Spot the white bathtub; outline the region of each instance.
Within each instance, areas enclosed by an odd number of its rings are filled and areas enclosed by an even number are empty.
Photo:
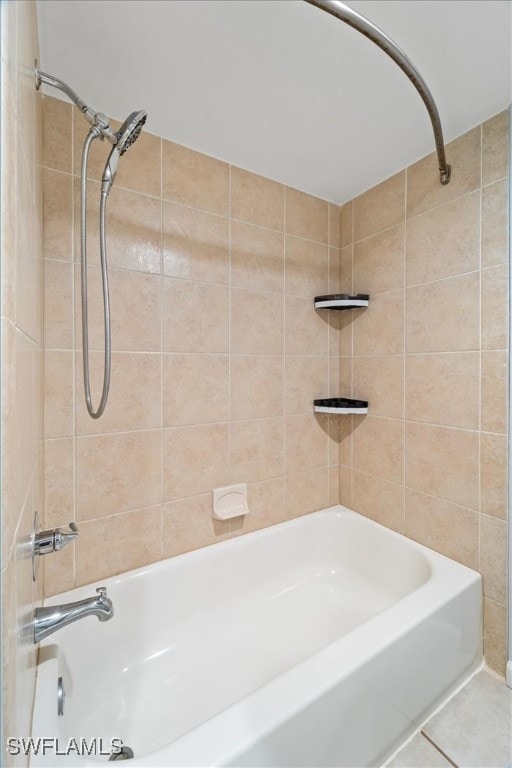
[[[339,505],[310,515],[103,581],[115,606],[115,618],[104,624],[90,617],[60,631],[43,642],[37,680],[33,736],[58,737],[61,752],[71,739],[99,739],[104,752],[111,738],[119,738],[135,752],[130,766],[378,766],[481,661],[481,582],[479,574],[394,533]],[[108,757],[57,757],[52,750],[31,760],[34,766],[96,765]],[[92,585],[54,597],[47,604],[72,601],[94,593]],[[64,717],[57,718],[57,676],[62,674],[67,692]]]

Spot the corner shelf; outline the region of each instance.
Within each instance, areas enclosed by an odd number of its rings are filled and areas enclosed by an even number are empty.
[[[369,300],[369,294],[358,294],[354,296],[347,294],[333,294],[331,295],[316,296],[314,300],[315,309],[347,310],[352,309],[360,309],[368,306]]]
[[[322,413],[343,414],[366,414],[368,411],[368,401],[351,399],[349,398],[326,398],[322,399],[314,399],[314,411]]]

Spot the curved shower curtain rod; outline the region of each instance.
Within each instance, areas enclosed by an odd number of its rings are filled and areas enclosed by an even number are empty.
[[[445,185],[449,183],[451,174],[451,167],[446,161],[445,149],[442,128],[439,113],[432,95],[427,85],[414,65],[405,53],[382,31],[367,19],[339,0],[305,0],[305,1],[334,16],[355,29],[373,42],[379,47],[398,65],[415,87],[422,99],[428,112],[432,125],[438,158],[441,184]]]

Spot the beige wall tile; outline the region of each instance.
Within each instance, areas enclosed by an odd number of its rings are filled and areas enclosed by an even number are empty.
[[[477,511],[479,507],[479,436],[477,432],[406,422],[406,484],[409,488],[450,501]]]
[[[79,586],[146,565],[160,559],[162,555],[161,521],[163,516],[160,505],[82,523],[80,527],[80,545],[75,548],[76,585]]]
[[[475,272],[470,274],[412,287],[406,288],[406,352],[441,352],[477,350],[479,346],[479,299],[480,285],[479,274]]]
[[[480,565],[480,571],[483,577],[484,595],[502,604],[506,604],[507,594],[507,522],[483,514],[481,520]]]
[[[44,425],[44,434],[46,438],[68,437],[73,435],[74,429],[74,353],[70,351],[53,351],[47,350],[45,356],[44,388],[45,392]]]
[[[276,416],[282,416],[284,407],[284,356],[248,355],[232,355],[230,363],[230,410],[231,419],[247,419]]]
[[[76,437],[76,521],[105,517],[120,512],[158,504],[160,500],[161,468],[161,436],[159,430]]]
[[[351,357],[340,357],[339,362],[339,386],[335,386],[335,392],[338,392],[342,396],[352,397],[353,390],[352,383],[353,361]]]
[[[315,311],[313,301],[304,297],[285,296],[285,347],[287,355],[324,355],[328,354],[329,318],[325,316],[327,313],[319,310]]]
[[[480,186],[481,168],[481,126],[477,127],[446,145],[447,162],[451,165],[452,172],[449,184],[445,185],[440,185],[437,154],[433,153],[414,164],[407,169],[407,216],[411,217],[443,204],[474,191]]]
[[[351,245],[341,249],[340,256],[340,292],[351,293],[353,289],[353,247]]]
[[[481,270],[481,343],[482,349],[503,349],[507,347],[508,339],[508,265],[503,265]]]
[[[341,231],[341,210],[340,206],[329,203],[329,245],[339,249],[341,245],[340,237]]]
[[[30,733],[36,671],[37,651],[29,632],[34,607],[41,602],[42,580],[33,585],[31,561],[22,543],[28,541],[33,525],[34,509],[43,510],[43,477],[42,454],[43,426],[41,396],[43,389],[43,364],[42,301],[44,289],[42,255],[43,239],[42,206],[43,188],[42,155],[41,97],[34,89],[33,63],[39,57],[35,4],[31,2],[2,4],[1,15],[1,88],[3,113],[12,115],[11,121],[2,121],[2,230],[1,234],[2,332],[1,340],[2,460],[1,477],[2,541],[2,733],[8,735]],[[6,758],[9,765],[27,765],[28,758]]]
[[[328,444],[329,435],[328,430],[329,421],[327,415],[312,413],[287,416],[285,420],[285,460],[287,473],[296,473],[329,465]]]
[[[120,162],[118,171],[115,181],[116,186],[124,188],[155,197],[161,197],[161,138],[148,132],[145,125],[140,136]]]
[[[353,234],[354,242],[370,236],[378,232],[394,226],[404,221],[405,213],[405,172],[400,172],[354,199],[353,204]]]
[[[329,364],[337,364],[339,358],[341,347],[341,326],[343,314],[350,314],[350,312],[346,313],[342,312],[332,312],[328,310],[324,310],[322,314],[324,314],[328,323],[328,344]]]
[[[284,185],[242,169],[231,166],[231,215],[233,219],[241,221],[282,232],[284,228]]]
[[[72,173],[72,105],[61,100],[45,96],[43,100],[44,126],[43,149],[43,163],[45,167],[68,173]]]
[[[405,359],[406,377],[406,418],[409,420],[470,429],[479,429],[480,373],[480,356],[478,352],[433,354],[419,355],[407,355]]]
[[[340,357],[333,355],[329,357],[328,364],[329,369],[328,372],[328,391],[329,397],[334,396],[339,396],[341,390],[343,391],[341,387],[340,362]]]
[[[324,245],[288,235],[286,235],[285,244],[285,290],[287,294],[305,296],[313,298],[317,295],[321,295],[328,289],[329,274],[328,247]]]
[[[233,221],[231,225],[231,284],[236,287],[265,291],[282,292],[284,285],[284,237],[282,233],[254,226]]]
[[[407,222],[407,285],[414,285],[473,271],[479,268],[480,258],[480,191],[447,203],[414,218]]]
[[[74,442],[72,437],[45,441],[44,448],[44,470],[45,474],[44,483],[45,494],[44,505],[44,520],[41,521],[45,528],[57,527],[75,519],[74,504]]]
[[[356,426],[360,423],[361,417],[347,415],[339,419],[339,438],[340,444],[339,449],[340,463],[351,467],[353,463],[353,432]]]
[[[480,458],[481,509],[484,514],[504,519],[507,517],[507,439],[505,435],[481,433]]]
[[[289,234],[322,243],[327,244],[329,238],[328,203],[321,199],[292,188],[286,186],[285,191],[285,231]]]
[[[481,429],[486,432],[507,433],[507,420],[506,416],[507,410],[507,353],[503,351],[482,352],[481,413]]]
[[[163,199],[191,207],[225,216],[229,215],[229,186],[230,172],[229,165],[221,161],[169,141],[163,140],[162,145],[162,166],[163,178],[162,191]]]
[[[346,506],[353,510],[352,485],[353,471],[348,467],[340,464],[339,471],[339,484],[340,498],[339,500],[341,504]]]
[[[404,533],[404,489],[402,485],[396,484],[362,472],[353,471],[353,509],[379,523],[400,533]]]
[[[193,352],[226,353],[228,349],[228,287],[172,278],[163,278],[162,297],[163,350],[169,352]]]
[[[283,354],[283,300],[282,296],[264,292],[239,289],[231,289],[231,354],[257,354],[278,355]]]
[[[165,427],[227,421],[229,416],[229,359],[227,355],[214,355],[204,353],[192,354],[164,354],[162,362],[162,391],[163,425]]]
[[[190,497],[196,494],[209,493],[212,489],[226,485],[229,481],[229,426],[226,422],[169,428],[163,430],[163,497],[165,501]]]
[[[76,434],[81,435],[139,430],[155,429],[161,427],[161,356],[153,353],[139,353],[113,352],[111,360],[111,376],[109,397],[104,413],[100,419],[92,419],[87,412],[83,383],[83,370],[82,355],[78,352],[75,363],[76,421]],[[94,409],[98,407],[103,387],[104,355],[102,352],[91,352],[89,356],[90,384]]]
[[[44,588],[45,596],[51,596],[74,588],[75,584],[75,546],[73,542],[53,558],[45,558],[40,565],[40,571],[41,577],[44,572]],[[80,526],[80,534],[82,533]]]
[[[18,214],[16,218],[16,287],[15,291],[16,311],[16,325],[34,340],[38,340],[37,329],[35,325],[35,311],[37,292],[37,277],[35,255],[35,225],[33,213],[32,194],[32,184],[29,170],[22,155],[22,162],[18,162],[17,185],[17,208]]]
[[[249,484],[247,490],[250,514],[242,517],[235,518],[230,521],[230,536],[246,533],[283,522],[285,518],[284,505],[284,478],[281,477],[265,481]]]
[[[340,210],[340,247],[343,248],[353,243],[353,201],[349,201],[342,206]]]
[[[405,514],[405,532],[407,536],[431,548],[472,568],[478,568],[478,540],[479,516],[477,512],[432,496],[406,489]]]
[[[11,449],[14,448],[15,463],[14,468],[14,476],[16,480],[16,491],[14,499],[14,516],[12,521],[16,527],[20,518],[20,514],[30,489],[30,484],[34,469],[34,457],[35,440],[33,398],[34,364],[34,345],[20,330],[15,329],[15,365],[14,370],[15,386],[14,399],[12,403],[15,409],[9,418],[14,419],[15,426],[12,437]]]
[[[353,463],[354,469],[397,483],[403,483],[404,461],[404,429],[402,420],[388,419],[371,415],[354,417],[353,444]]]
[[[509,149],[508,134],[508,111],[503,111],[482,124],[482,184],[486,185],[491,183],[508,175],[508,153]]]
[[[44,329],[45,347],[49,349],[73,349],[73,264],[56,261],[45,261]]]
[[[350,311],[350,316],[353,323],[353,331],[354,355],[377,355],[402,353],[404,341],[404,292],[400,290],[372,296],[367,309]]]
[[[44,224],[43,228],[44,236],[44,258],[49,259],[73,261],[73,180],[71,175],[66,174],[51,170],[44,169]]]
[[[109,284],[112,332],[112,350],[117,351],[132,351],[159,352],[161,348],[160,336],[161,332],[161,278],[157,275],[151,275],[127,270],[109,269]],[[88,267],[88,288],[89,350],[104,350],[104,319],[100,269],[96,267]],[[77,349],[82,347],[81,330],[80,273],[75,270],[75,342]],[[170,331],[164,324],[164,331]]]
[[[328,286],[329,293],[337,293],[341,292],[341,252],[339,248],[329,247],[329,263]]]
[[[230,425],[230,483],[252,483],[277,477],[281,477],[284,473],[284,427],[283,418],[274,418],[256,419],[241,421],[233,421]]]
[[[353,361],[353,390],[354,398],[368,400],[371,414],[393,418],[404,418],[404,359],[402,355],[375,355],[368,357],[355,357]]]
[[[403,223],[398,225],[359,242],[354,245],[353,275],[354,279],[353,287],[354,293],[368,293],[372,296],[377,293],[403,288],[404,284],[405,254],[405,227]]]
[[[328,467],[324,467],[294,474],[287,474],[285,480],[285,510],[286,518],[290,519],[322,509],[328,505],[329,491],[329,471]]]
[[[163,509],[162,543],[164,557],[169,557],[217,542],[228,538],[230,521],[219,521],[212,519],[212,497],[209,493],[164,504]]]
[[[114,186],[108,198],[107,213],[107,252],[109,267],[161,274],[161,204],[158,200]],[[99,206],[101,184],[89,181],[87,203],[87,260],[90,265],[100,265]],[[79,261],[81,257],[80,192],[79,180],[76,178],[74,199],[75,207],[75,260]]]
[[[505,676],[507,657],[506,649],[507,631],[507,610],[505,606],[501,605],[484,596],[484,650],[485,660],[490,668],[502,676]]]
[[[168,203],[163,203],[163,273],[170,276],[221,284],[229,284],[229,220],[225,218]]]
[[[304,413],[311,414],[313,407],[313,399],[325,397],[328,387],[328,359],[324,356],[297,356],[287,355],[285,359],[285,414],[297,414]]]
[[[338,505],[340,502],[340,474],[339,470],[340,468],[338,464],[329,466],[328,470],[329,492],[329,499],[328,504],[331,506]]]
[[[481,251],[482,267],[506,263],[508,259],[508,213],[507,209],[508,195],[508,180],[504,179],[482,189]]]
[[[339,352],[342,357],[351,357],[354,351],[354,320],[358,320],[362,315],[364,311],[342,311],[334,315],[334,313],[330,313],[328,317],[338,317],[339,329]],[[320,311],[318,311],[318,314],[327,314]]]

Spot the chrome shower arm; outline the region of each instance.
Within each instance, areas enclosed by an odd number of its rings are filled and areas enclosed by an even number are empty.
[[[418,92],[424,103],[432,124],[440,174],[440,183],[444,185],[449,184],[451,173],[451,167],[447,163],[442,128],[438,110],[430,90],[417,69],[407,55],[383,32],[367,19],[339,0],[305,0],[305,1],[334,16],[355,29],[369,39],[384,51],[400,68],[412,83]]]
[[[90,124],[100,129],[102,137],[106,137],[114,146],[117,142],[117,137],[110,127],[108,119],[103,113],[97,112],[91,108],[77,95],[75,91],[71,88],[63,81],[36,68],[36,88],[38,91],[43,83],[61,90],[75,105],[79,109]]]

